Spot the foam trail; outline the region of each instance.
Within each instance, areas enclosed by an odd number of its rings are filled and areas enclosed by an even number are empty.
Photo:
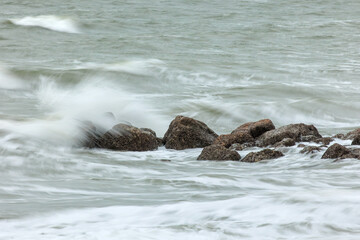
[[[79,27],[77,23],[72,19],[71,18],[63,17],[52,15],[42,15],[40,16],[28,16],[23,18],[17,19],[10,19],[9,21],[15,25],[26,26],[39,27],[51,30],[60,32],[73,33],[80,33]]]

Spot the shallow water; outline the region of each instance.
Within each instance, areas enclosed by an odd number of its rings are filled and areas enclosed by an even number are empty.
[[[173,117],[180,114],[202,120],[219,134],[228,133],[243,123],[270,117],[277,127],[287,124],[302,122],[315,125],[324,137],[359,128],[359,85],[360,1],[274,1],[270,0],[246,1],[175,1],[100,1],[25,1],[5,0],[0,3],[0,226],[0,239],[258,239],[358,239],[360,234],[360,199],[359,160],[349,159],[337,162],[320,159],[323,152],[307,155],[299,153],[301,148],[293,147],[280,149],[286,156],[275,160],[255,163],[195,161],[202,149],[176,151],[163,148],[152,152],[119,152],[74,148],[80,136],[78,125],[81,120],[89,120],[108,128],[115,123],[103,117],[104,112],[113,112],[118,122],[129,122],[138,127],[151,127],[162,137]],[[238,152],[243,156],[257,148]],[[348,146],[350,141],[337,141]]]

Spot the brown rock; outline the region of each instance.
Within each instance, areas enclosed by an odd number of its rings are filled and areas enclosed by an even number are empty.
[[[307,146],[303,148],[300,152],[300,153],[307,154],[313,153],[321,151],[321,147],[315,146]]]
[[[274,147],[287,147],[294,146],[295,144],[295,140],[291,138],[285,138],[279,142],[275,144],[274,143]]]
[[[252,152],[246,155],[241,161],[244,162],[256,162],[264,160],[275,159],[284,156],[280,151],[277,151],[269,149],[265,149],[259,152]]]
[[[357,129],[356,129],[347,133],[344,138],[346,140],[352,140],[358,135],[360,135],[360,128],[359,128]]]
[[[292,124],[281,127],[277,129],[271,130],[263,134],[258,138],[256,142],[257,146],[263,147],[267,146],[272,145],[283,140],[285,138],[290,138],[297,142],[300,141],[309,141],[309,139],[314,139],[323,137],[318,133],[318,132],[316,128],[312,125],[306,125],[302,123],[298,124]]]
[[[240,126],[234,130],[231,134],[233,134],[237,132],[249,132],[252,137],[255,138],[259,137],[259,136],[268,131],[275,129],[275,127],[271,120],[269,119],[264,119],[256,122],[252,122],[246,123]]]
[[[221,135],[216,138],[213,144],[217,144],[225,146],[227,148],[229,148],[232,144],[237,143],[241,144],[249,142],[254,142],[254,139],[249,133],[245,132],[236,132],[236,133]]]
[[[214,131],[209,128],[206,124],[200,121],[190,118],[182,116],[177,116],[171,123],[167,131],[164,136],[163,140],[166,148],[181,150],[189,148],[200,148],[205,147],[211,145],[218,136]]]
[[[357,157],[353,154],[352,154],[351,150],[339,144],[335,143],[336,144],[331,145],[325,152],[321,158],[324,159],[335,159],[340,158],[338,159],[351,158],[355,158]]]
[[[204,148],[201,153],[197,159],[198,160],[212,160],[223,161],[228,160],[239,161],[241,157],[238,152],[231,150],[228,149],[221,145],[212,145]]]
[[[345,139],[345,135],[340,133],[338,134],[337,134],[333,136],[332,137],[332,138],[336,138],[344,140]]]
[[[319,138],[314,140],[315,143],[318,143],[324,145],[329,145],[334,139],[330,137],[322,137],[324,138]]]
[[[249,143],[245,143],[241,144],[237,143],[232,144],[229,148],[230,150],[241,151],[245,149],[250,147],[254,147],[255,145],[255,143],[253,142],[247,142]]]
[[[360,134],[358,135],[356,135],[351,144],[352,145],[360,145]]]
[[[157,139],[151,131],[145,131],[135,127],[124,124],[116,124],[112,129],[105,133],[103,137],[101,138],[100,147],[103,148],[122,151],[145,151],[154,150],[158,148],[158,143]]]

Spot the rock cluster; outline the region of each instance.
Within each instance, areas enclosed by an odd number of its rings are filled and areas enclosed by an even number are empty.
[[[218,135],[204,123],[195,119],[183,116],[177,116],[170,124],[167,131],[162,139],[157,137],[155,132],[148,128],[139,128],[126,124],[118,124],[109,130],[105,130],[96,126],[90,122],[85,121],[82,125],[82,129],[84,136],[81,145],[88,148],[100,148],[121,151],[147,151],[156,150],[159,146],[164,145],[168,149],[182,150],[192,148],[203,148],[203,149],[197,160],[213,160],[220,161],[229,160],[247,162],[255,162],[278,158],[284,156],[282,152],[278,150],[274,150],[269,148],[282,149],[293,146],[298,142],[314,142],[322,146],[304,146],[300,153],[308,154],[318,152],[328,145],[335,137],[343,139],[352,140],[352,145],[360,145],[360,128],[345,134],[338,134],[331,138],[327,137],[323,138],[319,133],[315,126],[301,123],[287,125],[276,129],[271,120],[267,119],[246,123],[241,125],[228,134]],[[334,159],[355,158],[360,159],[360,149],[355,149],[347,148],[339,144],[334,144],[325,151],[322,157],[324,159]],[[238,152],[250,147],[267,148],[262,150],[248,153],[242,160]]]

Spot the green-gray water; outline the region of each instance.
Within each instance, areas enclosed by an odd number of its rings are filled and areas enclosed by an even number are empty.
[[[360,1],[341,1],[256,0],[250,1],[111,1],[1,0],[0,5],[0,170],[0,239],[207,239],[360,239],[360,199],[359,160],[348,159],[336,162],[321,159],[322,152],[305,155],[296,147],[284,148],[285,158],[253,164],[234,162],[196,162],[201,149],[177,151],[162,148],[152,152],[119,152],[74,148],[80,134],[78,126],[80,120],[90,120],[109,128],[114,123],[102,118],[104,112],[113,112],[118,121],[130,122],[135,126],[152,128],[162,137],[173,117],[180,114],[202,120],[219,134],[228,133],[245,122],[269,118],[278,126],[301,122],[315,125],[324,137],[360,127]],[[257,148],[239,152],[242,157]]]

